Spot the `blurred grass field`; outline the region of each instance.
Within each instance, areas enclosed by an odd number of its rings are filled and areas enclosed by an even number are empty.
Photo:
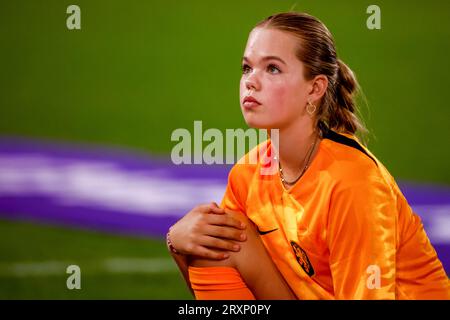
[[[43,224],[34,224],[27,222],[14,222],[0,219],[0,299],[192,299],[189,292],[175,265],[168,256],[164,242],[159,239],[147,239],[113,235],[91,231],[56,227]],[[79,265],[81,272],[81,290],[68,290],[66,284],[68,276],[65,269],[70,265]],[[115,267],[104,268],[107,262]]]
[[[183,1],[76,1],[81,8],[82,30],[69,32],[65,25],[67,7],[71,1],[1,1],[0,8],[1,69],[0,76],[0,136],[16,136],[122,147],[146,152],[156,155],[167,155],[173,146],[170,137],[173,130],[180,127],[192,130],[194,120],[202,120],[205,126],[219,129],[245,127],[238,105],[238,86],[240,75],[240,61],[248,34],[254,24],[270,14],[287,10],[305,11],[316,16],[324,22],[334,35],[339,56],[354,70],[368,100],[368,107],[361,111],[371,132],[369,147],[397,179],[450,185],[449,159],[450,111],[448,105],[450,33],[450,1],[376,1],[381,9],[382,29],[374,32],[366,28],[366,9],[372,1],[286,1],[282,0],[218,1],[195,0]],[[162,239],[140,239],[24,222],[5,221],[0,221],[0,269],[0,298],[99,298],[190,299],[181,277],[173,269],[152,273],[106,273],[95,271],[101,260],[115,258],[168,258]],[[81,290],[70,291],[65,288],[66,275],[15,276],[11,270],[18,263],[34,263],[56,260],[87,264]]]

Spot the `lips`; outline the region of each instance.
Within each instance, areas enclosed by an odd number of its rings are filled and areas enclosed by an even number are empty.
[[[247,108],[251,108],[255,107],[259,105],[261,105],[261,103],[253,97],[251,96],[246,96],[243,101],[243,106]]]

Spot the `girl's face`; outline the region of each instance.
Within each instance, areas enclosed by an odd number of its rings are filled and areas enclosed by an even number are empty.
[[[279,30],[267,28],[255,28],[251,32],[246,46],[242,63],[242,75],[240,83],[240,104],[246,123],[251,127],[269,129],[283,129],[302,117],[307,117],[306,108],[308,95],[312,87],[311,81],[306,81],[303,75],[304,69],[303,63],[297,58],[295,54],[298,41],[293,35]],[[258,103],[248,101],[249,96],[253,97]]]

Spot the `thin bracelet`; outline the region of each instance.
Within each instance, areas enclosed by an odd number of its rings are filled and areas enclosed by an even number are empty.
[[[174,247],[171,242],[170,238],[170,234],[171,228],[169,228],[169,230],[166,235],[166,242],[168,247],[171,252],[175,254],[179,254],[179,253]]]

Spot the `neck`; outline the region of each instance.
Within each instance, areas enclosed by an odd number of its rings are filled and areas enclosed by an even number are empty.
[[[278,157],[284,173],[289,177],[294,177],[302,170],[306,163],[308,154],[312,151],[310,162],[312,161],[318,149],[317,147],[320,141],[318,131],[313,128],[313,122],[310,118],[303,121],[296,121],[290,126],[279,130],[279,140],[274,139],[273,143],[276,150],[278,150]],[[313,151],[311,150],[313,143],[317,138],[317,141]]]

